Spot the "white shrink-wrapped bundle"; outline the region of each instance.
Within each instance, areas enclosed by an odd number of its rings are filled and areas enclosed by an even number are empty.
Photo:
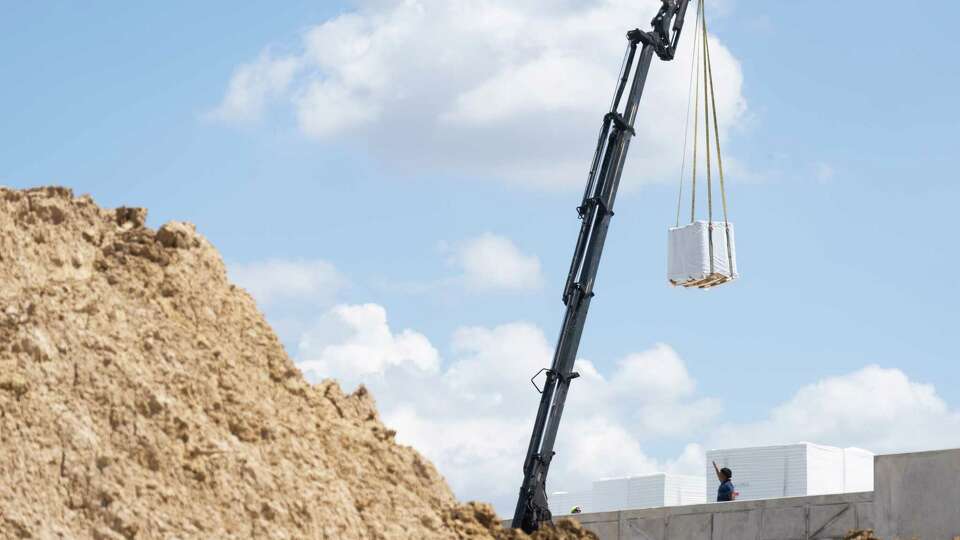
[[[668,246],[668,279],[672,285],[678,286],[708,288],[728,282],[738,277],[733,224],[726,224],[722,222],[713,222],[711,235],[711,224],[705,221],[696,221],[687,225],[669,229]],[[728,253],[727,244],[729,231],[730,248]],[[712,239],[712,265],[711,262],[711,237]]]
[[[629,491],[629,478],[611,478],[598,480],[593,482],[591,506],[592,511],[597,512],[618,511],[627,507]]]
[[[581,512],[593,512],[594,508],[592,502],[592,493],[589,489],[585,491],[571,492],[555,492],[549,496],[548,502],[550,510],[554,516],[565,515],[570,515],[574,508],[579,508]]]
[[[786,445],[710,450],[706,454],[706,473],[714,475],[713,463],[732,469],[734,484],[740,494],[736,499],[743,500],[819,495],[868,491],[873,490],[873,454],[868,451],[854,448],[844,449],[805,442]],[[714,500],[718,484],[715,476],[707,483],[706,494],[709,500]]]
[[[844,449],[844,492],[862,492],[874,490],[874,454],[870,451],[852,447]]]

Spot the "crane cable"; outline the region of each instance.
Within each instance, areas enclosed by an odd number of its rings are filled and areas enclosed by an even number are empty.
[[[732,279],[734,270],[727,201],[725,190],[725,182],[719,131],[712,65],[709,46],[707,38],[708,32],[705,16],[703,14],[703,37],[705,53],[705,60],[709,75],[710,90],[715,136],[717,155],[717,159],[724,224],[725,239],[728,262],[728,270]],[[701,0],[701,11],[703,11],[703,5],[706,0]]]
[[[685,175],[686,161],[689,137],[691,104],[699,104],[699,73],[696,69],[699,56],[699,40],[694,39],[693,53],[691,58],[690,81],[686,113],[683,150],[680,177],[680,185],[677,203],[676,220],[676,227],[680,227],[680,221],[683,193],[683,179]],[[693,176],[693,183],[692,196],[693,202],[692,207],[695,203],[696,173],[696,146],[695,146],[692,166],[694,171]],[[701,20],[700,17],[700,11],[698,8],[696,21],[694,29],[694,36],[698,35]],[[696,144],[697,136],[695,131],[694,136],[694,143]],[[695,118],[699,113],[697,109],[694,113]],[[694,97],[695,88],[698,96]],[[693,216],[693,208],[690,215]]]
[[[714,274],[713,209],[710,124],[712,120],[723,215],[726,244],[726,251],[731,277],[733,272],[733,259],[728,214],[727,198],[725,192],[725,178],[721,150],[719,127],[707,24],[705,14],[705,0],[700,0],[694,38],[694,49],[691,68],[691,89],[688,97],[687,118],[684,139],[684,145],[676,220],[678,226],[683,193],[683,179],[686,163],[691,96],[694,105],[691,207],[691,224],[696,220],[696,200],[697,162],[699,142],[699,111],[700,75],[697,64],[702,62],[703,82],[705,155],[707,188],[708,230],[710,254],[710,273]]]
[[[715,272],[713,233],[712,177],[710,139],[709,110],[707,81],[709,57],[707,29],[704,6],[706,0],[701,0],[700,5],[702,28],[701,34],[702,44],[704,99],[705,146],[708,210],[708,239],[710,270],[711,277]]]

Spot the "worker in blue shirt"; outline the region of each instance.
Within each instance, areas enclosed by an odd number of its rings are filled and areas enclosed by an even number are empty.
[[[729,468],[725,467],[721,469],[717,465],[715,461],[713,463],[718,479],[721,483],[718,489],[717,502],[730,502],[735,500],[738,494],[735,490],[735,486],[732,482],[732,472]]]

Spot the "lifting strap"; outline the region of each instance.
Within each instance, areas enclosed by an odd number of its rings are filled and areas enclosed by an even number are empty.
[[[705,61],[709,74],[710,93],[711,97],[717,156],[717,161],[720,185],[720,189],[724,221],[724,227],[729,271],[732,278],[734,273],[728,214],[727,200],[725,192],[724,171],[723,166],[717,114],[716,101],[712,68],[712,64],[707,36],[708,31],[705,16],[703,18],[703,31],[704,41]],[[703,4],[706,0],[701,0],[701,10],[703,10]]]
[[[708,69],[707,65],[709,60],[708,51],[708,40],[704,6],[706,0],[700,0],[702,45],[704,97],[705,151],[707,186],[708,212],[708,237],[710,268],[710,275],[715,274],[714,246],[713,235],[712,177],[710,138],[710,123],[707,81]]]
[[[698,105],[699,101],[699,73],[696,68],[700,52],[699,47],[700,40],[694,38],[694,43],[691,61],[690,78],[690,84],[688,92],[688,99],[685,124],[684,141],[680,177],[680,185],[677,203],[676,222],[675,226],[679,228],[683,194],[683,180],[685,172],[689,135],[691,108],[691,104]],[[691,203],[691,222],[695,217],[696,171],[696,150],[697,134],[694,130],[694,153],[692,162],[693,172]],[[700,16],[700,11],[698,8],[694,32],[694,36],[698,35],[701,21]],[[699,113],[698,109],[693,112],[695,118]],[[696,90],[697,96],[693,97]]]
[[[701,71],[702,75],[703,102],[707,203],[708,237],[711,275],[715,273],[713,230],[713,193],[712,189],[713,171],[711,141],[715,145],[716,157],[716,167],[719,179],[728,265],[731,279],[733,271],[733,259],[725,184],[716,100],[707,24],[705,13],[705,0],[700,0],[694,34],[694,43],[691,70],[691,88],[688,96],[687,119],[685,130],[676,221],[678,227],[683,194],[683,178],[685,171],[690,118],[690,103],[693,102],[693,134],[690,223],[696,220],[697,171],[699,143],[699,106],[701,87]]]

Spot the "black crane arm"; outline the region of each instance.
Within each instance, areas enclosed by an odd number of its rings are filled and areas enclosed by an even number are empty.
[[[662,6],[652,22],[653,30],[647,33],[636,28],[627,34],[628,43],[625,64],[618,82],[611,109],[604,117],[582,202],[577,210],[582,223],[562,298],[566,310],[551,367],[545,370],[546,380],[524,464],[524,476],[512,524],[513,528],[520,528],[529,533],[539,528],[540,523],[552,521],[546,494],[546,480],[552,458],[560,421],[571,381],[579,376],[573,369],[593,292],[593,288],[631,138],[635,133],[633,127],[654,53],[665,62],[674,58],[690,0],[661,0]],[[632,71],[634,76],[621,113],[620,105]],[[642,45],[638,60],[637,48]]]

